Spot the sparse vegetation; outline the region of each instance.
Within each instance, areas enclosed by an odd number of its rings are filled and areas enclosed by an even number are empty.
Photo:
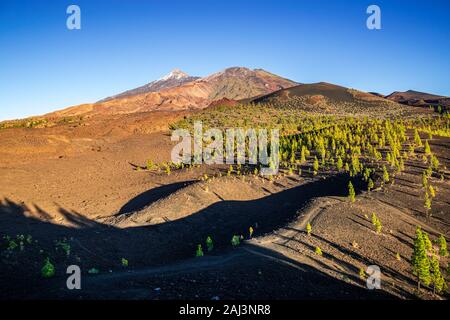
[[[43,278],[50,278],[54,276],[55,274],[55,268],[53,264],[51,263],[50,258],[47,257],[44,261],[44,264],[41,270],[41,274]]]
[[[427,286],[430,285],[431,281],[430,268],[430,264],[429,259],[427,255],[425,242],[424,240],[423,233],[420,227],[417,227],[416,232],[416,237],[414,241],[414,246],[413,253],[411,259],[412,268],[413,272],[417,277],[417,283],[419,291],[420,289],[420,285],[423,284]]]
[[[233,247],[236,247],[240,245],[240,237],[236,235],[235,234],[232,238],[231,243]]]
[[[322,256],[323,254],[323,253],[320,247],[316,247],[315,249],[315,253],[318,255]]]
[[[207,251],[210,252],[214,249],[213,241],[211,237],[212,236],[208,236],[206,240]]]
[[[352,203],[355,202],[355,194],[356,196],[355,191],[353,185],[351,182],[349,182],[348,187],[348,196],[350,200]]]
[[[447,247],[447,243],[445,237],[441,234],[438,241],[439,241],[439,255],[443,257],[447,257],[448,255]]]
[[[198,244],[195,256],[198,257],[203,257],[204,255],[203,251],[202,246],[201,244]]]
[[[312,235],[311,234],[312,228],[310,223],[308,222],[306,226],[306,231],[308,236]]]

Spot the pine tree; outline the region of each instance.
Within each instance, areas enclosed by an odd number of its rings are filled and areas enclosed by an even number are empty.
[[[416,237],[414,241],[414,247],[412,256],[411,261],[413,272],[417,277],[418,286],[419,291],[421,282],[427,286],[431,283],[430,268],[430,263],[426,252],[425,243],[423,238],[423,234],[420,227],[417,227],[416,232]]]
[[[374,183],[372,179],[370,177],[368,180],[368,184],[367,186],[369,193],[374,187]]]
[[[379,234],[381,233],[382,229],[382,225],[380,220],[376,215],[374,212],[372,215],[372,223],[375,227],[376,233]]]
[[[432,155],[430,160],[432,168],[433,169],[437,171],[439,168],[439,163],[440,165],[439,161],[436,156]]]
[[[443,257],[447,257],[448,256],[447,245],[445,237],[441,234],[439,238],[439,255]]]
[[[380,234],[382,230],[382,225],[380,220],[378,219],[377,218],[375,225],[377,235],[378,234]]]
[[[425,172],[423,172],[422,177],[422,187],[425,189],[427,189],[428,185],[428,178]]]
[[[422,232],[424,242],[426,251],[430,253],[432,253],[432,242],[430,241],[428,233],[424,232]]]
[[[310,223],[308,222],[306,226],[306,230],[309,237],[311,234],[312,228]]]
[[[315,253],[318,255],[322,256],[323,254],[323,253],[320,247],[316,247],[315,249]]]
[[[337,170],[340,171],[343,167],[343,162],[341,157],[339,156],[338,155],[337,164]]]
[[[51,263],[49,258],[47,257],[44,261],[44,265],[41,269],[41,273],[42,277],[46,278],[50,278],[54,276],[55,274],[55,268],[53,264]]]
[[[201,244],[199,244],[196,251],[196,257],[200,257],[204,256],[204,255]]]
[[[424,150],[425,154],[429,155],[431,154],[431,150],[429,145],[428,140],[426,140]]]
[[[209,235],[206,240],[206,243],[208,252],[212,251],[214,247],[212,238]]]
[[[360,279],[364,280],[366,276],[365,270],[362,268],[360,268],[359,271],[359,275]]]
[[[430,185],[429,187],[429,191],[432,199],[433,198],[437,195],[436,194],[434,188]]]
[[[419,134],[417,129],[415,129],[414,134],[414,139],[416,146],[421,147],[423,145]]]
[[[385,183],[389,182],[389,174],[386,168],[387,167],[383,165],[383,180]]]
[[[231,243],[233,247],[237,247],[240,243],[240,237],[236,235],[235,234],[232,238]]]
[[[301,155],[300,162],[302,163],[306,162],[306,147],[304,146],[302,146],[301,151]]]
[[[318,159],[315,155],[315,158],[313,164],[314,175],[316,175],[318,170],[319,170],[319,164]]]
[[[433,285],[433,292],[439,294],[446,291],[447,289],[447,284],[444,278],[441,273],[438,259],[434,254],[431,260],[431,282]]]
[[[350,200],[352,203],[355,202],[355,194],[356,196],[354,188],[351,182],[351,180],[348,185],[348,192],[349,192],[348,196]]]
[[[425,193],[424,202],[424,207],[425,207],[427,211],[427,216],[429,212],[429,211],[431,208],[431,200],[428,194],[428,192]]]

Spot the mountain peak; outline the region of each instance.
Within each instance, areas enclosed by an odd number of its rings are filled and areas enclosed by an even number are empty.
[[[178,79],[188,78],[189,76],[188,74],[184,72],[177,68],[176,68],[171,71],[171,72],[160,79],[161,80]]]

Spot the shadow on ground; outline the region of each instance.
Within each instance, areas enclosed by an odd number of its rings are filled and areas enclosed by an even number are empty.
[[[315,197],[330,196],[343,196],[347,189],[348,180],[344,175],[323,179],[251,201],[220,201],[200,211],[178,220],[149,226],[120,228],[90,220],[77,212],[59,208],[60,214],[70,223],[70,227],[52,223],[50,215],[36,206],[32,208],[4,199],[0,206],[0,234],[14,236],[18,234],[31,235],[34,241],[25,243],[23,249],[7,250],[8,242],[2,239],[0,274],[1,298],[106,298],[141,299],[166,298],[210,299],[214,295],[222,298],[269,299],[327,298],[340,299],[393,298],[387,293],[370,291],[335,278],[274,251],[247,243],[236,249],[231,249],[230,240],[233,235],[246,235],[249,226],[256,226],[255,235],[270,233],[288,223],[297,216],[297,211]],[[130,201],[122,208],[124,213],[143,207],[168,193],[178,190],[181,185],[172,185],[162,189],[148,192]],[[72,264],[79,265],[83,271],[83,290],[74,292],[66,289],[66,267]],[[215,249],[201,258],[193,258],[197,244],[202,243],[206,254],[205,238],[210,235],[214,240]],[[47,256],[56,266],[55,278],[45,279],[40,278],[40,270]],[[66,254],[55,241],[62,241],[70,245],[70,255]],[[89,275],[86,271],[94,268],[101,270],[99,275]],[[125,258],[130,262],[128,268],[121,265],[121,258]]]

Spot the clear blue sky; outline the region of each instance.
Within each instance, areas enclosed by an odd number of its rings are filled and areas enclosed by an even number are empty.
[[[399,1],[314,0],[309,1],[257,0],[199,0],[181,1],[159,0],[102,0],[34,0],[0,0],[0,120],[40,114],[72,105],[95,101],[110,95],[144,84],[160,77],[176,67],[193,75],[203,76],[230,66],[243,66],[263,69],[303,83],[325,81],[363,90],[387,93],[412,89],[450,96],[450,1]],[[371,31],[366,28],[366,7],[371,4],[380,5],[382,14],[382,30]],[[66,7],[75,3],[81,7],[82,29],[70,31],[66,27]]]

